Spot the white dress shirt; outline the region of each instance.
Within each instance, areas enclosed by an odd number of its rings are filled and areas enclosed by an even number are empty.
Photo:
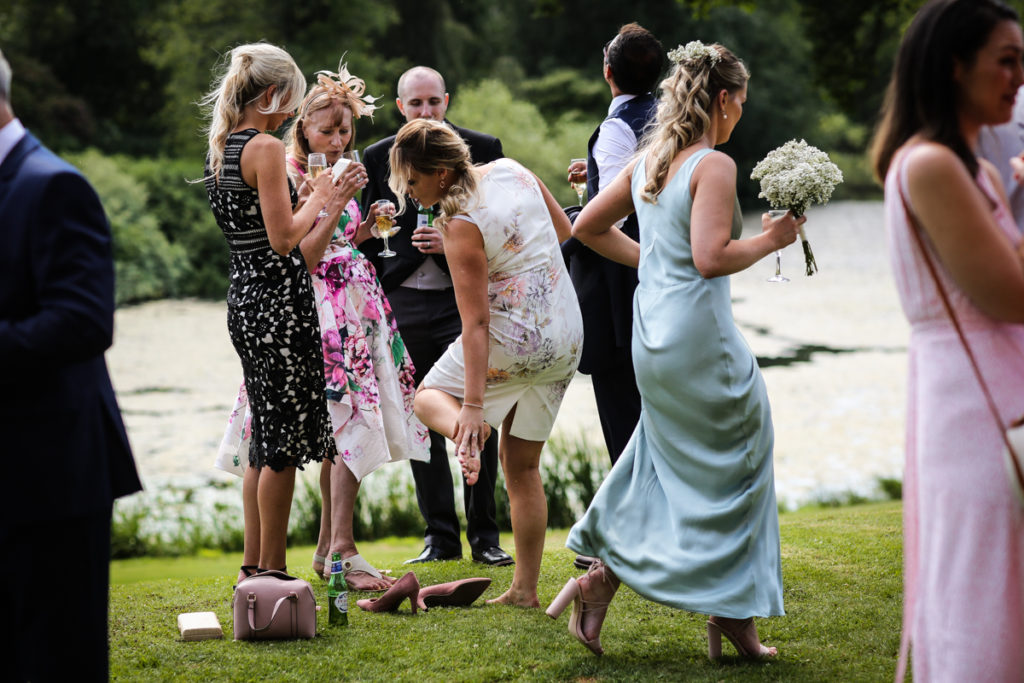
[[[1,165],[14,147],[22,138],[26,134],[26,130],[17,118],[15,118],[0,129],[0,163]]]
[[[627,123],[621,119],[606,118],[600,126],[598,137],[591,152],[598,167],[599,176],[598,191],[602,190],[610,184],[624,167],[632,160],[637,148],[637,138]],[[633,94],[615,96],[607,109],[609,115],[622,104],[638,96]]]

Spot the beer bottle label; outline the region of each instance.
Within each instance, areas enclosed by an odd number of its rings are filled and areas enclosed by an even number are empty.
[[[348,609],[347,592],[342,592],[334,599],[334,604],[338,611],[342,613],[347,613]]]
[[[427,212],[421,209],[417,214],[417,228],[425,227],[429,225],[429,216]]]

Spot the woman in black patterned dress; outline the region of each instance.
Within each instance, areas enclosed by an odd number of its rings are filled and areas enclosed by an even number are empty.
[[[334,451],[326,402],[321,338],[310,278],[298,245],[311,227],[320,207],[331,209],[346,198],[340,196],[327,173],[316,180],[311,200],[293,214],[297,194],[287,179],[284,143],[261,131],[277,129],[294,112],[305,92],[305,79],[290,55],[273,45],[258,43],[233,48],[228,66],[205,101],[212,106],[205,182],[214,215],[230,248],[230,285],[227,298],[229,334],[241,361],[253,416],[248,468],[243,481],[245,547],[240,579],[259,570],[286,568],[286,536],[296,468]]]

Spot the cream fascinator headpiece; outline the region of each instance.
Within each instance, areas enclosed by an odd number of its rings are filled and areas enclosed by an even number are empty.
[[[337,73],[324,70],[316,72],[317,79],[319,86],[324,91],[308,101],[306,109],[317,99],[323,96],[339,100],[350,108],[355,119],[366,115],[372,119],[373,113],[377,108],[375,103],[379,98],[365,94],[365,84],[363,80],[351,74],[344,62],[340,62]]]

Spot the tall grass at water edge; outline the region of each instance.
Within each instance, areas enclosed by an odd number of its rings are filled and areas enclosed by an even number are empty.
[[[185,484],[166,482],[115,503],[112,531],[112,556],[116,558],[194,555],[204,548],[230,552],[242,550],[243,532],[240,479]],[[572,437],[557,434],[545,446],[541,456],[540,471],[548,505],[548,528],[568,528],[582,515],[611,465],[605,448],[582,433]],[[405,463],[395,463],[365,477],[356,503],[354,524],[356,540],[364,541],[392,537],[420,537],[424,526],[417,504],[410,467]],[[319,530],[321,507],[317,465],[298,473],[289,526],[289,545],[315,544]],[[497,521],[502,530],[511,531],[508,497],[500,472],[496,493]],[[872,498],[858,492],[817,498],[813,504],[826,508],[863,502]],[[899,479],[880,479],[877,499],[900,499]],[[450,460],[459,518],[465,524],[461,495],[461,478],[455,458]]]

